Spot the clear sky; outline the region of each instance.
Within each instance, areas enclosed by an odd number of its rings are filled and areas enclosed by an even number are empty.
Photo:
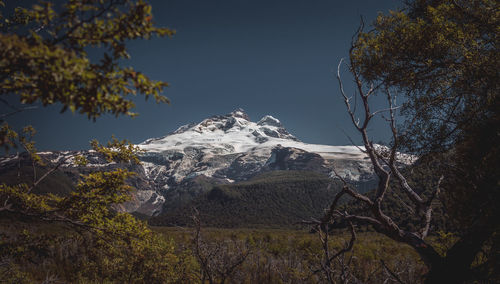
[[[129,49],[132,58],[123,64],[129,65],[155,79],[168,82],[172,85],[163,92],[172,101],[171,105],[157,105],[151,100],[145,103],[143,97],[138,97],[136,110],[140,115],[133,119],[124,117],[116,118],[109,116],[98,119],[95,123],[87,120],[84,116],[70,113],[59,114],[60,107],[56,106],[25,112],[9,118],[9,123],[17,127],[31,123],[38,131],[36,139],[39,150],[87,149],[89,140],[95,138],[104,142],[113,134],[121,139],[126,138],[137,144],[149,138],[163,136],[184,124],[196,122],[213,115],[228,113],[237,108],[243,108],[254,122],[268,113],[279,119],[289,131],[304,142],[335,145],[350,144],[343,131],[355,136],[345,111],[333,73],[340,59],[347,56],[351,38],[359,24],[360,15],[370,24],[379,12],[386,13],[403,5],[400,0],[181,0],[152,0],[154,20],[159,25],[176,29],[177,33],[171,40],[166,38],[130,42]],[[387,133],[379,124],[370,129],[376,140],[382,140]],[[350,80],[346,73],[346,81]]]

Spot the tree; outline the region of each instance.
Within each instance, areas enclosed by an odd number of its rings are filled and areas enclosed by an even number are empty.
[[[364,146],[380,181],[373,196],[360,195],[345,183],[344,190],[339,195],[348,195],[364,204],[368,212],[362,215],[352,215],[339,209],[333,203],[323,223],[330,222],[335,217],[345,220],[369,223],[378,231],[397,241],[407,243],[417,251],[429,269],[425,279],[429,283],[455,283],[478,279],[499,279],[495,261],[498,257],[499,210],[497,205],[500,200],[500,166],[499,155],[500,129],[499,74],[497,70],[500,62],[498,30],[500,26],[500,15],[497,1],[480,0],[468,1],[434,0],[417,0],[408,2],[405,10],[379,16],[369,32],[358,31],[350,51],[349,69],[354,78],[363,118],[359,122],[353,101],[345,93],[338,73],[341,91],[352,122],[362,137]],[[431,224],[433,205],[439,195],[450,218],[455,220],[458,241],[441,256],[426,239]],[[404,193],[410,205],[405,205],[414,216],[421,218],[420,229],[416,231],[404,230],[382,211],[381,203],[389,191]],[[434,188],[418,188],[398,166],[398,150],[419,155],[421,164],[426,163],[429,169],[428,179]],[[374,146],[366,130],[376,114],[384,114],[392,133],[392,141],[388,149]],[[387,97],[388,109],[373,111],[369,100],[378,94]],[[397,125],[397,117],[406,117],[404,124]],[[399,106],[395,104],[397,95],[405,102]]]
[[[398,88],[406,93],[407,102],[403,110],[409,119],[405,125],[409,132],[403,139],[404,148],[422,155],[438,157],[442,162],[441,171],[448,177],[443,184],[444,191],[443,199],[452,219],[457,219],[461,238],[447,254],[456,266],[454,275],[465,278],[471,274],[470,265],[484,244],[499,232],[499,223],[496,219],[499,213],[498,209],[500,177],[499,164],[500,103],[499,94],[500,76],[497,70],[500,61],[498,29],[500,25],[500,15],[497,1],[476,0],[472,1],[410,1],[406,14],[401,12],[377,18],[374,32],[363,34],[357,42],[353,58],[360,67],[359,71],[368,82],[376,81],[383,82],[385,86]],[[483,265],[481,273],[487,274],[487,265]]]
[[[219,283],[223,284],[230,280],[236,272],[238,268],[240,268],[252,251],[249,244],[233,239],[232,242],[226,241],[218,241],[208,242],[202,237],[200,215],[197,209],[193,208],[194,213],[192,217],[195,228],[192,241],[193,245],[193,253],[197,260],[200,266],[200,276],[199,276],[201,283]]]
[[[83,165],[87,162],[84,156],[77,155],[67,156],[54,165],[38,155],[32,138],[36,131],[29,126],[19,133],[10,128],[5,120],[11,115],[27,109],[29,105],[39,102],[45,106],[58,103],[62,106],[61,113],[68,109],[86,115],[91,121],[106,113],[131,116],[134,104],[129,95],[153,96],[157,102],[169,102],[161,93],[167,83],[154,81],[130,67],[122,67],[122,60],[128,58],[126,42],[134,39],[173,35],[174,31],[154,26],[150,6],[144,1],[114,0],[98,0],[82,1],[70,0],[65,3],[42,1],[30,8],[17,7],[11,16],[0,15],[0,101],[14,110],[1,116],[0,145],[7,149],[11,147],[23,147],[33,162],[33,182],[13,185],[0,184],[0,218],[11,222],[1,222],[4,229],[0,234],[0,281],[13,282],[55,281],[58,276],[69,282],[87,281],[154,282],[189,281],[180,279],[174,267],[183,261],[174,254],[173,243],[154,234],[145,223],[137,220],[129,214],[117,212],[112,207],[131,198],[126,180],[135,174],[123,168],[128,165],[140,162],[136,156],[141,150],[125,141],[112,140],[106,147],[93,140],[91,147],[109,162],[115,162],[124,167],[109,172],[95,172],[82,176],[74,191],[67,196],[33,194],[33,189],[44,179],[65,163]],[[13,107],[6,96],[16,96],[24,106],[20,108]],[[102,55],[98,62],[91,61],[89,50]],[[44,174],[37,178],[36,171],[38,167],[48,167]]]
[[[432,0],[409,1],[407,11],[391,12],[389,16],[380,15],[375,22],[373,31],[359,34],[352,52],[352,58],[356,63],[359,72],[368,83],[379,82],[388,86],[400,88],[408,100],[403,109],[403,113],[416,122],[406,124],[410,128],[409,142],[405,146],[413,151],[428,152],[438,152],[453,148],[469,131],[474,122],[494,119],[495,112],[498,111],[499,75],[496,70],[500,59],[498,48],[498,27],[500,19],[497,1],[480,0],[468,1]]]
[[[130,67],[121,67],[119,61],[129,57],[126,48],[126,41],[141,38],[149,38],[154,35],[163,36],[170,36],[175,33],[172,29],[154,27],[151,6],[144,1],[114,0],[101,0],[83,1],[72,0],[57,5],[48,1],[42,1],[31,8],[18,7],[12,16],[7,17],[0,13],[0,55],[2,59],[0,63],[0,97],[9,94],[16,94],[22,103],[28,104],[40,102],[44,105],[60,103],[64,112],[68,109],[87,115],[92,120],[104,113],[136,115],[129,111],[135,106],[128,96],[142,93],[147,98],[152,95],[157,102],[168,102],[166,98],[160,94],[167,83],[154,81]],[[87,53],[91,50],[102,55],[98,62],[93,62]],[[5,6],[2,0],[0,5]]]

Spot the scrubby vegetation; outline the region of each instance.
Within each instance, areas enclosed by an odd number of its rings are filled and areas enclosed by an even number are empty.
[[[37,220],[27,220],[20,222],[19,216],[3,214],[1,221],[3,240],[0,247],[3,256],[0,268],[3,283],[31,283],[35,282],[54,283],[64,282],[83,283],[195,283],[207,278],[196,255],[196,228],[153,227],[152,232],[143,226],[145,236],[138,238],[131,236],[123,241],[115,238],[100,238],[85,231],[74,232],[64,224],[49,224],[41,225]],[[201,228],[202,246],[211,262],[208,273],[212,273],[214,283],[219,283],[223,277],[227,283],[320,283],[327,282],[323,274],[319,271],[322,249],[316,234],[305,229],[299,230],[255,229],[233,229]],[[394,280],[384,266],[397,273],[404,283],[420,283],[425,268],[411,248],[374,233],[361,233],[353,251],[339,259],[336,266],[338,277],[344,272],[350,279],[357,279],[366,283],[380,283],[388,279]],[[348,238],[348,234],[342,231],[336,231],[330,241],[333,248],[340,248]],[[234,264],[235,259],[239,259],[245,254],[244,260],[236,266],[233,272],[226,275],[220,272]],[[7,237],[15,234],[16,238]]]
[[[306,230],[260,229],[226,229],[208,228],[201,231],[205,241],[213,246],[220,244],[226,244],[234,249],[230,254],[241,253],[241,248],[248,250],[249,254],[233,276],[228,279],[230,283],[326,283],[327,281],[319,270],[322,253],[322,248],[317,235]],[[392,279],[381,263],[382,260],[392,271],[396,271],[406,283],[420,283],[424,268],[417,255],[408,247],[394,242],[389,239],[373,233],[362,233],[359,237],[359,241],[354,248],[353,254],[348,254],[336,264],[337,273],[339,278],[342,271],[340,262],[345,261],[346,266],[344,273],[349,274],[350,280],[357,279],[366,283],[380,283],[388,279]],[[152,229],[158,232],[173,237],[176,243],[192,248],[194,228],[181,228],[159,227]],[[341,248],[348,239],[350,235],[343,231],[337,231],[331,239],[332,248]]]

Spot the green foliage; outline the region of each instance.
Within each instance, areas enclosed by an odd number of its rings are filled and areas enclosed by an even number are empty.
[[[16,145],[14,141],[16,141],[18,135],[7,123],[3,123],[0,127],[0,137],[1,141],[0,142],[0,146],[2,146],[7,152],[11,147],[15,147]]]
[[[112,161],[121,162],[132,162],[136,164],[140,164],[141,163],[137,155],[144,152],[144,150],[141,150],[140,147],[134,145],[130,143],[126,140],[119,141],[113,136],[111,141],[107,142],[107,146],[100,145],[98,141],[96,140],[91,141],[91,145],[93,150],[102,155],[103,155],[108,162],[114,162]]]
[[[434,247],[436,248],[437,252],[444,256],[446,256],[447,251],[456,243],[457,239],[457,238],[454,233],[450,232],[438,231],[437,234],[436,239],[434,242]]]
[[[0,144],[4,149],[21,148],[26,152],[20,155],[16,178],[12,173],[4,173],[0,191],[0,282],[16,283],[51,282],[92,283],[151,283],[190,282],[194,264],[186,253],[177,253],[174,243],[169,239],[154,234],[145,223],[136,219],[129,214],[117,212],[116,206],[130,199],[130,187],[125,183],[135,174],[123,168],[128,165],[140,163],[137,155],[141,150],[128,142],[114,138],[105,146],[95,141],[90,142],[93,150],[110,162],[118,165],[114,170],[106,172],[92,172],[81,177],[77,185],[71,190],[63,183],[52,183],[62,175],[57,169],[65,163],[83,167],[88,161],[81,155],[66,155],[55,164],[38,156],[33,137],[36,132],[31,125],[16,133],[3,119],[12,114],[3,114],[0,130]],[[61,111],[79,112],[94,120],[103,114],[135,116],[130,110],[135,106],[130,95],[142,95],[147,99],[152,96],[157,102],[169,102],[161,93],[168,83],[152,80],[130,67],[123,67],[124,59],[129,58],[125,44],[133,39],[173,35],[175,31],[154,26],[150,5],[144,1],[118,0],[101,0],[81,1],[40,1],[31,7],[17,7],[10,16],[0,9],[0,96],[15,95],[22,104],[62,105]],[[25,156],[29,156],[30,166],[25,161]],[[26,173],[31,168],[31,180]],[[4,1],[0,1],[0,6],[5,8]],[[0,97],[2,103],[9,103]]]
[[[125,181],[135,174],[121,168],[106,172],[94,172],[83,176],[73,192],[66,196],[59,196],[52,194],[41,195],[32,192],[28,184],[0,185],[0,201],[4,206],[0,212],[0,220],[13,219],[0,225],[2,227],[0,253],[6,259],[5,275],[0,280],[9,281],[28,279],[32,281],[41,280],[40,270],[28,262],[32,260],[45,263],[46,268],[53,272],[61,272],[65,280],[73,282],[90,282],[98,280],[108,282],[121,283],[125,282],[134,283],[173,282],[190,276],[189,262],[186,255],[175,253],[175,246],[173,242],[153,233],[144,222],[139,221],[127,213],[120,213],[113,209],[115,205],[123,203],[130,198],[129,192],[130,188]],[[95,144],[96,150],[106,155],[111,161],[125,162],[124,157],[130,156],[129,163],[138,158],[131,153],[133,146],[115,140],[109,144],[114,148],[108,148]],[[39,227],[45,228],[51,224],[63,227],[63,232],[40,232]],[[178,273],[177,269],[186,270],[184,274]],[[62,256],[60,251],[68,251]],[[15,224],[14,228],[7,224]]]
[[[404,112],[412,122],[408,136],[407,147],[414,150],[437,151],[454,147],[456,141],[469,131],[468,125],[491,118],[498,111],[499,101],[500,79],[497,71],[500,61],[498,31],[500,27],[500,15],[497,2],[488,0],[460,1],[443,0],[437,1],[419,0],[410,2],[406,10],[392,12],[388,15],[379,15],[372,31],[360,34],[355,43],[351,58],[358,70],[368,82],[381,82],[388,87],[395,87],[406,93],[408,100],[404,107]]]
[[[172,279],[173,268],[178,258],[173,255],[173,243],[154,235],[145,225],[128,214],[116,212],[113,207],[129,199],[129,186],[124,182],[134,174],[121,168],[108,172],[94,172],[82,177],[75,190],[62,196],[51,194],[40,195],[35,189],[46,174],[51,174],[58,167],[39,170],[47,165],[36,152],[35,144],[32,139],[35,133],[33,127],[25,127],[19,135],[4,122],[1,129],[2,146],[6,148],[20,146],[28,153],[32,162],[33,180],[0,185],[0,199],[3,205],[1,212],[3,218],[14,218],[16,224],[29,223],[23,230],[10,227],[2,237],[1,254],[6,258],[5,281],[42,280],[39,270],[32,267],[28,260],[40,261],[54,271],[62,263],[64,278],[69,281],[94,281],[98,279],[106,281],[133,282],[150,280],[155,283],[165,278]],[[63,107],[62,111],[68,109],[81,112],[93,120],[104,113],[135,115],[129,111],[135,105],[126,95],[139,94],[154,97],[158,103],[167,99],[159,94],[167,83],[153,81],[131,68],[119,67],[118,61],[128,57],[125,46],[128,40],[156,35],[173,35],[173,30],[153,27],[151,7],[142,1],[69,1],[56,6],[49,2],[43,2],[30,8],[16,8],[14,14],[8,17],[0,17],[1,88],[0,95],[13,94],[18,95],[21,103],[34,103],[38,101],[45,105],[60,103]],[[125,141],[119,141],[114,138],[106,147],[95,141],[90,145],[109,162],[126,163],[139,163],[137,156],[138,148]],[[47,234],[39,232],[35,228],[51,222],[70,230],[66,233]],[[93,63],[88,56],[90,49],[102,52],[101,62]],[[73,158],[76,165],[86,165],[85,157],[77,156]],[[67,249],[69,256],[52,255],[57,251]],[[84,246],[86,251],[81,251],[80,246]]]
[[[121,67],[119,61],[129,57],[126,48],[127,41],[139,38],[149,38],[153,36],[171,36],[175,32],[167,28],[156,28],[152,19],[151,6],[144,1],[123,1],[111,0],[75,1],[71,0],[64,3],[43,1],[29,8],[17,7],[13,15],[0,17],[0,95],[11,94],[18,95],[22,103],[30,104],[38,101],[45,105],[60,103],[63,107],[61,111],[69,109],[86,115],[92,120],[104,113],[136,115],[130,111],[135,105],[127,95],[143,94],[146,98],[153,96],[157,102],[169,102],[161,93],[167,83],[154,81],[130,67]],[[100,62],[92,62],[88,54],[90,50],[101,53]]]

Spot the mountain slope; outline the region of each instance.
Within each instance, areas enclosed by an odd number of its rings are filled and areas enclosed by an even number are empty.
[[[323,175],[312,172],[300,171],[274,171],[259,175],[247,181],[232,184],[216,186],[181,207],[149,220],[150,224],[155,225],[182,226],[192,224],[191,219],[194,207],[198,210],[204,226],[217,227],[290,227],[303,220],[308,220],[312,217],[320,218],[340,188],[340,184]]]

